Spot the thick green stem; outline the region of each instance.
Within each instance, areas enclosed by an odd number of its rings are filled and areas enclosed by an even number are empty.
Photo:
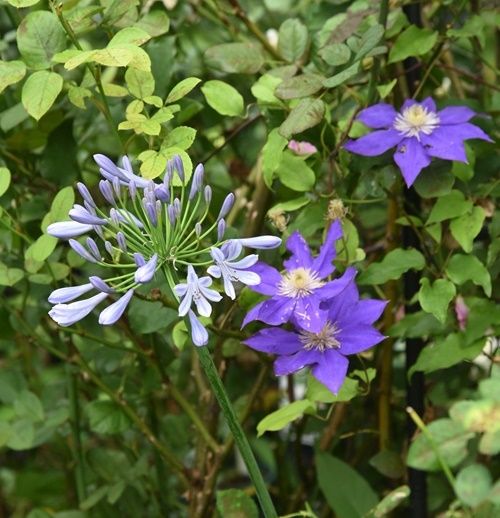
[[[251,479],[255,487],[258,498],[265,518],[277,518],[277,514],[265,483],[249,443],[232,406],[207,347],[196,347],[200,362],[222,411],[228,425],[245,463]]]

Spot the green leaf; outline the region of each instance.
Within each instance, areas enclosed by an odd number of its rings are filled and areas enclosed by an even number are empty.
[[[293,190],[301,192],[312,190],[316,180],[314,172],[306,163],[302,157],[296,156],[286,150],[283,154],[282,159],[275,173],[283,184]]]
[[[268,415],[258,423],[257,428],[258,436],[262,435],[267,431],[277,431],[282,429],[293,421],[303,416],[304,413],[315,413],[315,404],[306,399],[287,404],[276,411]]]
[[[0,196],[2,196],[8,189],[10,185],[11,181],[11,174],[8,168],[4,167],[0,167]]]
[[[276,88],[281,82],[282,78],[276,76],[268,73],[263,75],[252,85],[251,89],[252,95],[262,104],[266,104],[282,106],[282,102],[276,97],[274,93]]]
[[[168,95],[166,102],[168,104],[175,102],[184,97],[196,87],[201,81],[201,79],[194,77],[189,77],[179,82],[179,83],[174,86]]]
[[[405,466],[401,457],[401,453],[386,449],[382,449],[369,459],[369,464],[375,468],[380,473],[386,477],[396,479],[401,478],[405,473]]]
[[[136,22],[135,26],[147,32],[153,38],[167,33],[169,29],[170,25],[170,20],[168,16],[165,12],[161,10],[156,9],[150,11],[146,14],[138,21]]]
[[[228,73],[254,74],[259,71],[264,63],[264,57],[261,48],[255,45],[248,43],[225,43],[209,48],[205,53],[205,61],[209,67]]]
[[[310,96],[323,88],[323,77],[316,74],[303,74],[285,80],[280,83],[275,90],[275,95],[282,99],[291,99]]]
[[[304,195],[294,199],[279,203],[275,205],[268,210],[268,215],[285,212],[292,212],[297,210],[303,207],[311,202],[311,201],[308,197]]]
[[[24,8],[32,6],[38,3],[41,0],[7,0],[9,4],[17,8]]]
[[[144,30],[138,27],[126,27],[117,32],[113,37],[108,44],[108,48],[118,46],[125,44],[130,44],[135,46],[139,46],[147,42],[151,38],[149,34]]]
[[[75,201],[75,195],[73,187],[68,186],[63,188],[57,193],[52,202],[50,212],[44,219],[42,223],[41,228],[44,232],[49,224],[60,221],[68,220],[68,214]]]
[[[233,116],[241,116],[244,112],[244,100],[240,93],[232,86],[222,81],[216,80],[206,81],[201,90],[208,104],[216,111],[222,115]]]
[[[433,198],[443,196],[449,194],[455,182],[455,177],[451,172],[451,167],[449,162],[440,160],[432,161],[428,167],[424,168],[418,176],[414,184],[414,187],[418,194],[423,198]]]
[[[144,50],[137,46],[132,44],[122,43],[124,44],[117,44],[100,50],[92,51],[87,59],[88,61],[92,61],[105,66],[112,66],[123,67],[127,66],[144,71],[151,71],[151,62],[149,56]],[[69,67],[69,62],[67,62],[64,67],[70,69],[75,67]]]
[[[58,242],[57,238],[54,237],[47,234],[43,234],[38,237],[36,241],[29,246],[26,250],[25,254],[26,258],[28,258],[38,262],[43,262],[51,255],[55,248]]]
[[[32,74],[27,80],[23,86],[22,91],[22,103],[28,113],[38,121],[50,108],[53,104],[61,91],[63,86],[63,80],[61,76],[53,72],[45,71],[39,71]]]
[[[6,444],[7,447],[13,450],[20,451],[30,449],[33,445],[35,438],[35,430],[31,419],[23,418],[11,424],[10,431],[10,435]]]
[[[8,86],[16,83],[23,79],[26,73],[26,66],[24,62],[19,60],[14,60],[12,61],[0,61],[0,93],[2,93]]]
[[[340,43],[336,43],[325,46],[319,52],[319,54],[324,61],[328,64],[332,66],[336,66],[346,64],[349,60],[351,55],[351,51],[347,45]]]
[[[487,498],[492,486],[492,478],[488,469],[481,464],[476,463],[462,468],[457,475],[454,488],[457,496],[461,502],[468,506],[476,507]]]
[[[51,12],[39,10],[29,13],[21,22],[17,30],[17,43],[19,51],[23,59],[27,66],[35,70],[45,69],[50,67],[52,58],[56,53],[60,52],[66,48],[66,34],[56,15]]]
[[[32,421],[42,421],[45,416],[44,410],[40,399],[32,392],[24,389],[16,398],[14,402],[14,410],[17,415],[22,418],[26,418]]]
[[[188,149],[193,143],[195,139],[196,135],[196,130],[190,127],[184,126],[178,126],[169,132],[162,144],[162,148],[173,147],[177,147],[184,150]]]
[[[151,72],[138,70],[133,68],[128,68],[125,74],[125,79],[127,87],[131,94],[137,98],[142,100],[146,97],[153,95],[155,87],[155,81]]]
[[[420,353],[416,362],[409,371],[408,375],[410,376],[416,371],[422,371],[427,373],[442,369],[448,368],[465,360],[471,360],[480,354],[485,344],[485,339],[481,339],[470,344],[465,344],[463,334],[453,333],[438,341],[425,347]]]
[[[298,105],[294,107],[279,128],[279,133],[284,137],[288,139],[293,135],[304,131],[319,124],[323,118],[325,111],[325,106],[322,100],[318,99],[311,99],[303,99]]]
[[[328,78],[323,81],[323,85],[327,88],[333,88],[338,86],[357,74],[359,70],[360,62],[356,62],[351,65],[346,69]]]
[[[419,56],[428,52],[436,43],[438,36],[438,32],[428,29],[420,28],[414,25],[410,25],[407,29],[400,34],[396,40],[389,54],[388,63],[392,63],[402,61],[411,56]]]
[[[246,494],[242,489],[227,489],[227,490],[216,491],[216,505],[221,517],[228,518],[259,518],[259,513],[258,509],[252,498]]]
[[[453,236],[461,246],[465,252],[469,253],[472,252],[474,240],[481,230],[486,216],[484,209],[478,206],[474,206],[471,212],[452,220],[450,224],[450,229]]]
[[[153,333],[166,328],[173,322],[177,320],[177,316],[175,311],[169,308],[164,307],[161,302],[157,301],[153,302],[141,300],[134,298],[132,299],[128,312],[131,327],[137,334],[144,334]]]
[[[167,163],[167,156],[160,151],[148,150],[139,155],[139,158],[142,162],[140,168],[141,173],[144,177],[149,179],[153,179],[161,175],[165,170]]]
[[[382,99],[386,98],[393,89],[397,82],[397,79],[394,79],[388,83],[377,86],[376,88],[379,94],[381,99]]]
[[[476,286],[481,286],[488,297],[491,295],[491,280],[490,275],[485,266],[481,263],[477,257],[470,255],[455,254],[451,259],[446,269],[447,276],[456,284],[461,285],[470,279]]]
[[[423,310],[434,315],[439,321],[444,323],[446,319],[449,304],[455,295],[456,291],[455,285],[451,282],[445,279],[437,279],[431,286],[427,278],[422,278],[420,282],[421,286],[418,295],[419,302]]]
[[[455,218],[463,215],[470,211],[471,211],[473,205],[472,201],[466,199],[463,193],[457,190],[453,190],[448,194],[439,198],[438,198],[427,220],[426,225],[433,223]]]
[[[443,418],[434,421],[427,425],[427,429],[444,462],[452,468],[458,465],[467,455],[467,444],[469,440],[474,434],[465,430],[456,422],[448,418]],[[408,453],[407,463],[411,468],[427,471],[438,471],[442,469],[433,447],[426,435],[421,432],[415,439],[410,446]]]
[[[362,36],[359,48],[356,53],[355,59],[359,60],[366,56],[371,51],[375,48],[382,38],[384,34],[384,26],[377,23],[369,28]]]
[[[81,109],[86,109],[85,98],[92,98],[92,92],[87,88],[76,86],[70,86],[68,90],[68,97],[71,103]]]
[[[7,286],[11,287],[21,280],[24,276],[23,270],[16,268],[9,268],[4,264],[0,262],[0,286]]]
[[[420,270],[425,267],[425,260],[422,254],[418,251],[414,249],[397,249],[388,253],[381,262],[372,263],[361,273],[358,279],[358,284],[383,284],[389,280],[399,279],[404,273],[411,269]]]
[[[311,375],[309,375],[307,379],[307,391],[306,396],[308,400],[317,403],[324,403],[345,402],[351,400],[359,394],[359,382],[351,378],[346,378],[337,395],[333,394],[328,388]]]
[[[98,434],[113,434],[120,433],[128,429],[130,425],[129,419],[115,403],[111,401],[95,401],[90,403],[86,406],[85,411],[88,417],[91,429]]]
[[[393,490],[382,499],[372,511],[372,514],[368,516],[373,516],[373,518],[382,518],[387,516],[410,496],[410,489],[407,485],[403,485]]]
[[[496,430],[489,430],[484,433],[480,440],[479,445],[479,450],[481,454],[492,456],[500,454],[500,429]]]
[[[284,59],[290,62],[294,62],[300,60],[307,50],[309,37],[307,28],[298,18],[291,18],[283,22],[279,29],[278,51]]]
[[[376,494],[365,479],[355,470],[351,466],[327,453],[317,453],[315,459],[317,470],[318,483],[330,507],[339,518],[363,518],[373,508],[378,504],[378,499]]]
[[[278,128],[273,128],[268,135],[267,140],[262,150],[262,160],[263,178],[266,185],[271,188],[274,176],[283,156],[283,151],[288,142],[287,139],[280,135]]]

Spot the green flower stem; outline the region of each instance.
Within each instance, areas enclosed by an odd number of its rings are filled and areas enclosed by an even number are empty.
[[[205,346],[203,347],[195,347],[203,369],[226,420],[235,441],[247,467],[250,477],[255,487],[260,504],[265,518],[274,518],[278,517],[264,480],[245,434],[240,424],[226,392],[210,354],[209,349]]]
[[[455,479],[449,467],[444,460],[434,439],[432,435],[429,431],[425,424],[420,417],[415,411],[412,407],[407,407],[406,410],[410,417],[421,432],[425,435],[428,440],[445,475],[453,490],[454,490],[455,486]]]

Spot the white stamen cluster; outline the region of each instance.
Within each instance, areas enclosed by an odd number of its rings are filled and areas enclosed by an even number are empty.
[[[309,295],[316,289],[321,287],[325,284],[319,279],[317,274],[309,269],[301,267],[293,270],[282,275],[282,278],[278,286],[278,293],[283,296],[291,297],[295,298]]]
[[[394,121],[394,128],[405,136],[408,137],[415,137],[420,141],[420,134],[430,135],[438,126],[440,121],[438,116],[435,112],[429,111],[423,106],[419,104],[415,104],[405,109],[401,114],[397,115]]]
[[[323,328],[319,333],[314,333],[306,331],[301,331],[299,335],[299,339],[303,344],[305,350],[317,350],[321,352],[330,349],[339,349],[341,345],[339,341],[336,337],[340,330],[335,323],[327,322]]]

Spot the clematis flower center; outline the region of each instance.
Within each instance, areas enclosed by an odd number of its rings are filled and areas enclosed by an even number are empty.
[[[317,350],[321,352],[330,349],[339,349],[341,345],[339,341],[336,337],[340,330],[335,323],[327,322],[323,328],[319,333],[314,333],[306,331],[301,331],[299,335],[299,339],[303,344],[305,350]]]
[[[292,297],[300,297],[309,295],[316,289],[321,287],[325,284],[319,279],[317,274],[309,269],[305,268],[297,268],[283,275],[278,287],[278,293],[283,296]]]
[[[394,128],[407,137],[416,137],[418,140],[421,133],[428,135],[438,126],[440,121],[437,114],[418,104],[415,104],[405,109],[401,114],[397,115],[394,122]]]

